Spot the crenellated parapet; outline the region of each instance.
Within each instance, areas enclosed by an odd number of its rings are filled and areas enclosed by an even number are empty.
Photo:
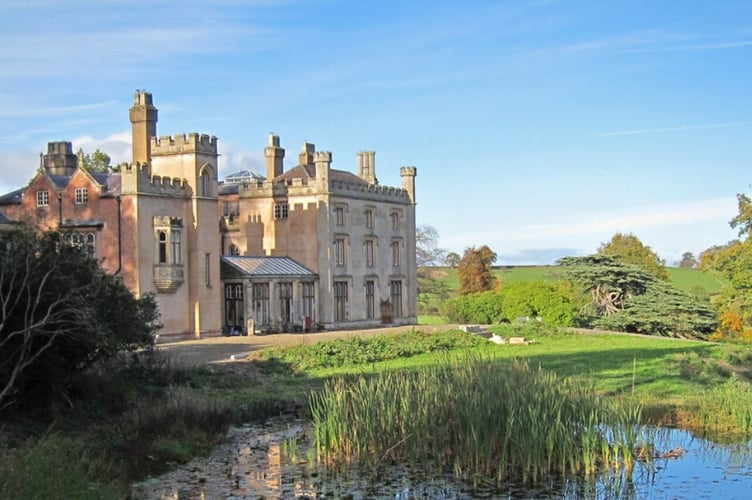
[[[249,182],[240,184],[238,192],[240,198],[260,198],[286,196],[299,196],[315,194],[315,186],[306,179],[302,178],[289,179],[284,182],[265,180],[267,181]]]
[[[186,180],[181,178],[155,175],[151,175],[151,169],[149,165],[145,163],[137,163],[135,164],[123,164],[121,167],[121,176],[122,190],[123,194],[146,194],[185,198],[190,196],[190,189]]]
[[[411,200],[409,194],[405,189],[391,186],[384,186],[376,184],[354,183],[338,181],[332,181],[330,189],[332,194],[347,197],[355,197],[366,200],[390,202],[395,203],[407,203]]]
[[[217,156],[217,137],[205,134],[190,133],[180,135],[170,136],[152,137],[151,142],[151,156],[180,154],[187,153],[196,153]]]
[[[413,176],[413,177],[417,175],[417,168],[413,166],[404,166],[400,168],[400,176],[403,177],[409,176]]]

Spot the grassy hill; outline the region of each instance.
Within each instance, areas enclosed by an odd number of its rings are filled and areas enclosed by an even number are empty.
[[[668,267],[667,270],[673,284],[678,288],[685,291],[691,292],[701,289],[710,294],[718,293],[722,286],[722,282],[712,274],[695,269],[691,269]],[[558,266],[498,266],[494,268],[495,275],[504,283],[509,283],[525,281],[541,281],[554,282],[561,279]],[[436,268],[436,273],[442,277],[450,289],[457,290],[459,285],[456,269],[445,267]]]

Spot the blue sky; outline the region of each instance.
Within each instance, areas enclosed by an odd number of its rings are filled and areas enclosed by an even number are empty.
[[[437,228],[441,246],[460,253],[468,246],[487,244],[499,255],[498,264],[548,264],[560,256],[590,254],[617,232],[632,232],[671,264],[687,251],[696,253],[736,237],[727,222],[736,212],[736,193],[752,191],[752,3],[746,0],[686,1],[401,1],[362,2],[349,0],[193,2],[5,0],[0,6],[4,29],[0,35],[0,192],[22,186],[33,174],[48,141],[68,140],[90,153],[99,147],[117,162],[130,160],[128,111],[136,88],[150,91],[159,110],[159,135],[196,132],[218,136],[220,147],[220,176],[244,167],[264,172],[263,153],[269,131],[279,135],[291,167],[304,140],[333,153],[334,167],[354,172],[358,150],[375,150],[379,183],[400,186],[399,166],[417,166],[417,222]]]

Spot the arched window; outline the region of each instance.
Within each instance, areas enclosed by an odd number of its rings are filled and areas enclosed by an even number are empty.
[[[161,264],[167,264],[167,233],[164,231],[158,231],[158,262]]]
[[[229,248],[229,254],[232,256],[239,256],[240,254],[240,250],[238,246],[233,244],[231,244]]]
[[[92,233],[88,233],[86,236],[86,250],[87,254],[91,257],[95,257],[96,253],[96,244],[95,235]]]
[[[206,197],[211,196],[211,181],[209,173],[209,169],[204,169],[201,174],[199,180],[199,195]]]

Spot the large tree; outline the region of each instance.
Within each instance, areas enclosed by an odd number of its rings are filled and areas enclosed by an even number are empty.
[[[438,267],[443,263],[446,251],[439,247],[439,231],[431,225],[421,225],[416,228],[416,257],[417,269],[416,273],[418,292],[418,305],[420,314],[432,314],[438,312],[442,302],[450,295],[450,289],[445,280],[447,274],[445,270]]]
[[[597,252],[602,255],[611,256],[622,262],[639,266],[653,276],[659,279],[667,280],[669,277],[663,262],[658,256],[649,246],[645,246],[634,234],[630,234],[616,233],[609,242],[602,243]]]
[[[717,300],[724,323],[736,324],[740,327],[724,333],[730,336],[742,335],[752,330],[752,238],[749,237],[752,230],[752,202],[746,194],[737,195],[739,212],[730,222],[732,228],[738,229],[740,240],[735,240],[723,245],[712,247],[701,254],[701,269],[717,272],[724,281],[724,285]]]
[[[457,269],[459,281],[459,294],[473,293],[490,290],[494,288],[497,280],[492,271],[492,267],[497,259],[497,254],[490,249],[486,244],[479,248],[473,247],[466,248],[462,258],[458,264]]]
[[[63,235],[53,231],[38,234],[26,227],[0,232],[0,408],[13,404],[39,406],[64,393],[70,378],[98,361],[116,356],[122,352],[152,346],[159,325],[156,303],[152,296],[134,297],[118,278],[104,272],[97,261],[77,248],[65,244]]]
[[[558,260],[564,275],[579,286],[587,298],[587,306],[580,310],[585,322],[591,326],[621,331],[676,337],[706,339],[717,327],[716,315],[709,302],[700,300],[676,288],[667,281],[655,277],[640,266],[623,262],[615,257],[597,254],[585,257],[569,257]]]
[[[441,265],[444,261],[446,251],[438,246],[439,237],[439,232],[435,227],[428,225],[421,225],[416,228],[416,264],[418,268],[424,267]]]
[[[692,269],[698,267],[698,262],[697,260],[692,252],[685,252],[682,256],[682,258],[678,264],[678,267],[683,268],[687,268]]]

